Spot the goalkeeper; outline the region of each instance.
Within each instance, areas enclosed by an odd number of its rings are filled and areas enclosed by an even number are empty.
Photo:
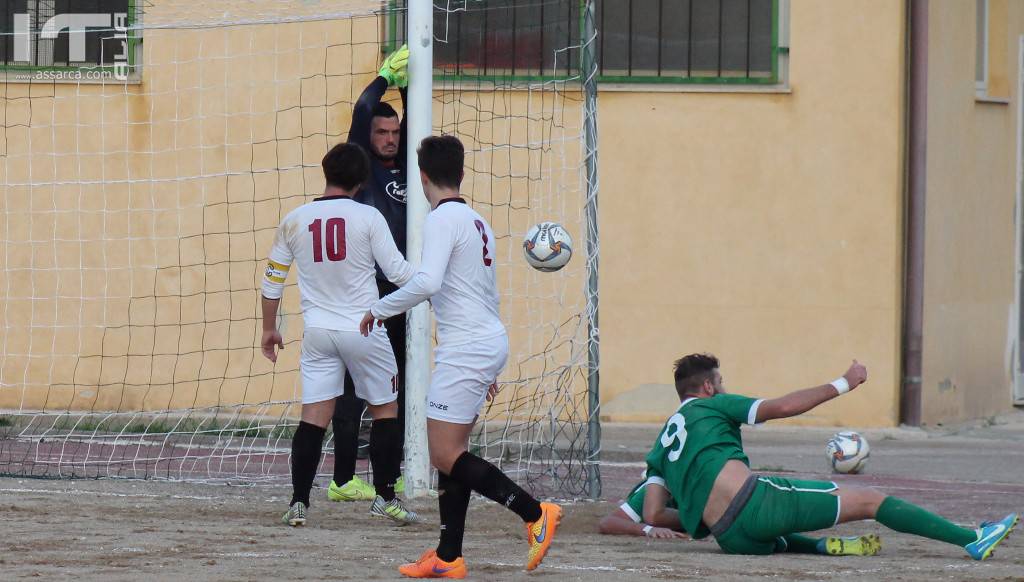
[[[855,361],[843,376],[833,382],[794,392],[775,399],[756,399],[725,393],[717,358],[707,354],[692,354],[675,362],[675,386],[682,404],[666,424],[647,457],[648,479],[660,478],[678,504],[682,525],[696,540],[712,534],[724,552],[738,554],[767,554],[783,552],[873,555],[881,547],[876,536],[814,539],[798,534],[856,520],[873,519],[891,529],[961,546],[974,560],[986,560],[1019,520],[1015,513],[995,522],[983,522],[978,529],[967,529],[903,500],[864,487],[838,487],[833,483],[753,475],[741,444],[740,425],[797,416],[862,384],[867,378],[866,368]]]
[[[407,80],[408,47],[403,46],[385,59],[377,77],[365,88],[355,105],[347,142],[359,144],[370,154],[370,177],[354,197],[356,201],[375,207],[380,211],[402,256],[406,255],[406,136],[405,107]],[[326,493],[330,501],[373,501],[376,494],[373,486],[355,475],[360,426],[365,403],[356,396],[351,376],[345,374],[345,392],[337,400],[333,420],[335,454],[334,477]],[[398,367],[396,384],[400,433],[404,435],[404,417],[406,317],[402,314],[388,320],[385,324]],[[382,101],[389,87],[398,87],[402,102],[403,120],[399,121],[399,115],[391,105]],[[398,288],[388,280],[377,265],[376,272],[376,285],[381,298]],[[403,493],[404,485],[401,478],[395,485],[398,493]]]

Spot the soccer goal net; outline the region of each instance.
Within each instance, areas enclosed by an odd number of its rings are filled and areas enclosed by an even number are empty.
[[[0,355],[0,474],[60,478],[114,477],[243,482],[287,482],[291,435],[298,421],[301,383],[297,368],[303,324],[294,277],[289,279],[281,305],[285,350],[275,366],[260,355],[259,291],[266,255],[281,217],[324,191],[320,160],[330,146],[346,139],[354,103],[376,75],[382,56],[405,41],[405,2],[356,0],[237,0],[203,4],[178,0],[96,0],[90,13],[61,14],[65,3],[31,0],[6,6],[0,168],[2,187],[2,345]],[[471,446],[535,492],[572,497],[595,494],[595,404],[587,390],[594,384],[596,231],[587,168],[594,149],[583,133],[594,112],[585,97],[580,51],[587,46],[580,1],[465,1],[435,2],[433,132],[459,135],[467,147],[465,195],[499,235],[499,285],[512,348],[498,398],[485,408]],[[557,273],[536,272],[522,260],[522,237],[533,223],[559,221],[574,237],[574,258]],[[333,449],[327,442],[321,471],[329,475]],[[385,98],[398,106],[399,94],[392,89]]]

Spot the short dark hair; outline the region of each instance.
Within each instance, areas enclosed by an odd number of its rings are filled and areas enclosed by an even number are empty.
[[[719,361],[714,355],[703,353],[698,354],[691,354],[674,361],[674,373],[675,387],[681,400],[686,396],[696,394],[705,381],[713,379],[715,369],[719,368]]]
[[[370,164],[368,156],[361,146],[355,143],[344,142],[336,145],[325,155],[322,161],[322,165],[327,185],[341,188],[347,191],[354,191],[368,179],[370,170]]]
[[[387,118],[398,117],[397,111],[387,102],[378,102],[373,111],[372,117],[383,117]]]
[[[423,139],[417,151],[419,167],[427,176],[430,181],[437,186],[458,189],[463,179],[464,171],[465,150],[460,140],[454,136],[446,135],[442,136],[433,136]]]

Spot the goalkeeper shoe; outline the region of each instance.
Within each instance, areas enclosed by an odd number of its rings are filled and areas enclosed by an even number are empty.
[[[414,512],[406,508],[401,500],[397,497],[389,501],[385,502],[382,497],[376,495],[370,510],[370,514],[374,516],[386,518],[401,525],[407,525],[421,522],[420,517]]]
[[[544,558],[554,537],[562,516],[562,510],[556,503],[541,502],[542,515],[540,519],[534,522],[526,524],[529,547],[527,570],[534,570]]]
[[[340,486],[332,479],[327,491],[327,498],[331,501],[366,501],[373,500],[376,495],[375,488],[370,484],[364,481],[355,475],[351,480]]]
[[[450,578],[461,579],[466,577],[467,571],[464,560],[461,556],[450,562],[445,562],[438,557],[435,550],[428,550],[414,563],[405,564],[399,567],[399,572],[408,577],[417,578]]]
[[[987,559],[993,555],[994,548],[1007,537],[1019,521],[1018,515],[1014,512],[997,522],[984,522],[978,530],[978,540],[966,545],[965,549],[972,558],[979,561]]]
[[[379,75],[388,81],[389,86],[397,86],[405,89],[408,85],[408,77],[407,70],[409,55],[409,50],[407,45],[402,45],[399,49],[389,55],[384,61],[379,71]]]
[[[300,526],[304,526],[306,521],[306,507],[301,501],[296,501],[282,517],[282,522],[287,525],[294,527]]]
[[[824,538],[824,549],[826,554],[838,556],[846,555],[867,556],[874,556],[880,551],[882,546],[879,536],[874,534],[850,537],[830,537]]]

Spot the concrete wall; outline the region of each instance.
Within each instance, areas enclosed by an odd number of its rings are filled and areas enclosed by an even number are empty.
[[[931,2],[929,20],[927,205],[926,218],[923,402],[923,421],[930,424],[994,415],[1009,410],[1012,404],[1011,365],[1016,333],[1015,278],[1015,183],[1017,150],[1018,72],[1017,58],[1019,37],[1024,31],[1024,4],[1005,0],[989,0],[989,95],[997,100],[978,98],[975,91],[975,2]]]
[[[728,389],[766,398],[835,379],[855,357],[869,366],[870,382],[857,392],[802,417],[799,422],[824,425],[883,426],[897,422],[902,252],[902,110],[905,36],[903,2],[878,1],[851,3],[792,1],[790,93],[602,92],[600,96],[602,281],[601,292],[603,415],[614,420],[661,421],[677,401],[671,388],[673,359],[698,350],[718,354]]]

